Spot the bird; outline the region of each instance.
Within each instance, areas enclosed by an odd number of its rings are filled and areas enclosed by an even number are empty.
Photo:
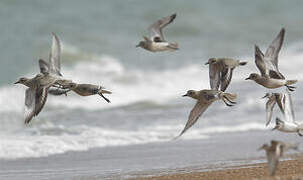
[[[57,35],[53,32],[52,33],[52,40],[51,51],[50,53],[48,62],[42,59],[39,59],[38,64],[39,64],[40,72],[41,73],[45,75],[50,75],[57,78],[58,79],[57,83],[48,89],[48,93],[53,95],[57,95],[67,90],[57,89],[59,88],[63,88],[64,85],[73,81],[69,80],[63,79],[61,71],[61,45],[60,40]],[[67,94],[65,93],[64,93],[65,95]]]
[[[172,22],[173,22],[176,17],[176,13],[175,13],[171,15],[163,18],[159,20],[154,23],[148,28],[151,32],[151,36],[149,37],[143,36],[144,40],[145,41],[140,41],[138,45],[136,45],[136,47],[140,47],[144,49],[152,52],[169,51],[174,51],[179,49],[178,43],[171,43],[166,41],[163,34],[162,29]]]
[[[24,119],[25,124],[27,124],[31,121],[33,117],[38,115],[41,111],[45,104],[47,99],[47,92],[49,87],[53,85],[56,81],[57,79],[53,77],[48,75],[38,74],[32,78],[21,77],[15,84],[22,84],[28,87],[26,90],[25,97],[25,121]]]
[[[31,78],[22,77],[14,84],[22,84],[28,87],[25,94],[25,119],[24,121],[26,125],[31,121],[33,117],[38,115],[40,113],[46,102],[48,94],[48,90],[52,87],[60,87],[63,85],[71,82],[70,80],[66,80],[58,77],[62,76],[60,72],[60,45],[59,40],[53,32],[52,35],[53,37],[51,50],[49,60],[49,64],[40,58],[38,62],[40,68],[40,72],[35,77]]]
[[[273,109],[276,103],[279,107],[282,113],[284,114],[284,105],[283,101],[285,96],[283,93],[266,93],[264,97],[261,98],[268,98],[268,99],[266,103],[266,126],[268,126],[271,121],[272,117]]]
[[[281,141],[271,140],[271,144],[270,145],[266,144],[264,144],[257,150],[265,150],[266,152],[267,161],[268,161],[269,172],[271,176],[274,176],[279,162],[280,157],[282,157],[285,151],[290,150],[288,149],[298,150],[298,146],[297,144],[287,143]]]
[[[209,65],[209,76],[211,89],[213,89],[218,90],[220,86],[220,90],[224,92],[227,88],[231,81],[232,77],[233,70],[238,66],[243,66],[247,64],[247,62],[242,62],[239,60],[228,58],[210,58],[206,64],[205,62],[205,65]]]
[[[187,122],[184,128],[177,138],[181,136],[192,126],[194,125],[199,118],[206,110],[212,103],[218,100],[222,100],[227,106],[231,106],[237,103],[233,101],[237,98],[237,94],[226,93],[221,91],[204,89],[199,91],[193,90],[188,90],[186,94],[182,96],[184,97],[188,96],[196,100],[198,100],[197,101],[194,107],[191,111]]]
[[[295,116],[293,106],[291,95],[289,91],[288,90],[286,94],[285,92],[285,97],[283,103],[284,107],[284,113],[285,121],[284,121],[277,117],[276,120],[276,124],[274,128],[271,130],[278,130],[282,132],[291,133],[296,133],[300,136],[303,136],[302,131],[303,133],[303,123],[299,123],[295,120]]]
[[[94,95],[98,94],[99,95],[103,98],[109,103],[111,101],[102,94],[112,94],[112,92],[104,89],[104,87],[96,85],[90,84],[79,84],[72,82],[71,82],[66,84],[62,87],[65,89],[68,89],[66,90],[59,91],[55,92],[58,93],[55,95],[60,95],[65,94],[70,91],[72,90],[73,91],[79,95],[82,96],[87,96]]]
[[[248,78],[245,79],[248,80],[252,80],[261,85],[267,88],[272,89],[278,88],[284,86],[286,86],[290,91],[294,91],[295,87],[290,85],[294,84],[298,81],[296,80],[286,80],[284,76],[280,72],[278,68],[278,56],[282,45],[284,40],[285,30],[283,27],[278,35],[272,42],[267,49],[265,54],[265,56],[257,45],[255,45],[255,63],[261,74],[262,75],[260,75],[256,73],[251,73]]]

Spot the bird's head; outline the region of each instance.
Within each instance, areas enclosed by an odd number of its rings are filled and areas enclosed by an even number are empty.
[[[254,80],[258,79],[260,75],[259,75],[255,73],[251,73],[248,78],[244,79],[247,80]]]
[[[268,98],[273,94],[271,93],[266,93],[265,96],[261,97],[264,98]]]
[[[206,64],[204,65],[213,64],[217,62],[217,59],[215,58],[211,58],[207,61],[209,62],[204,63]]]
[[[146,46],[146,42],[144,41],[140,41],[139,44],[136,45],[136,47],[145,47]]]
[[[195,95],[196,97],[197,91],[193,90],[188,90],[186,94],[183,95],[183,97],[184,97],[188,96],[193,98]]]
[[[258,147],[259,152],[261,150],[266,150],[270,148],[268,144],[264,144],[259,148]]]
[[[274,128],[271,130],[274,130],[279,129],[283,127],[284,123],[281,119],[277,118],[276,119],[276,124]]]
[[[13,84],[25,84],[26,81],[28,81],[28,78],[25,77],[21,77],[18,81]]]

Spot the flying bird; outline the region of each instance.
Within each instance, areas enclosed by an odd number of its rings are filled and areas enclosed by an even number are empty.
[[[70,83],[68,83],[63,86],[64,89],[68,89],[67,90],[55,91],[56,95],[60,95],[65,94],[70,91],[72,90],[73,91],[77,94],[81,96],[89,96],[98,94],[99,95],[110,104],[110,100],[103,95],[104,94],[112,94],[112,92],[104,89],[104,87],[91,84],[79,84],[72,82]]]
[[[292,97],[291,99],[291,95],[288,90],[283,101],[284,111],[284,121],[277,117],[276,120],[276,124],[273,130],[277,130],[288,133],[296,133],[300,136],[303,136],[303,123],[299,123],[295,120],[295,116],[293,106]]]
[[[48,63],[41,59],[39,61],[40,73],[36,75],[36,76],[32,78],[28,78],[24,77],[20,78],[15,84],[22,84],[28,87],[25,94],[25,124],[27,124],[31,121],[33,117],[38,115],[41,111],[45,104],[47,99],[48,91],[51,87],[60,87],[65,84],[72,82],[58,77],[61,76],[60,69],[60,45],[59,40],[53,32],[52,34],[53,37],[51,50],[49,59],[49,63]]]
[[[247,62],[243,62],[239,60],[228,58],[210,58],[206,64],[205,62],[205,65],[209,65],[209,76],[211,89],[216,90],[218,90],[220,86],[220,90],[224,92],[227,88],[231,81],[233,72],[234,69],[239,66],[243,66],[247,64]]]
[[[282,157],[285,151],[290,150],[288,149],[298,150],[298,146],[297,144],[285,143],[281,141],[272,140],[270,145],[266,144],[259,148],[259,150],[265,150],[266,152],[266,156],[267,158],[269,171],[271,176],[274,176],[279,162],[280,157]]]
[[[165,17],[159,20],[154,23],[148,28],[151,33],[151,36],[149,37],[143,36],[144,40],[145,41],[140,41],[138,45],[135,47],[140,47],[147,50],[152,52],[169,51],[174,51],[179,49],[178,44],[176,43],[171,43],[166,41],[163,34],[162,29],[172,22],[173,22],[176,17],[176,14],[172,14],[172,15]]]
[[[271,121],[272,117],[273,109],[277,103],[282,113],[284,114],[285,111],[284,110],[285,107],[284,106],[285,103],[283,103],[285,96],[285,94],[281,93],[266,93],[264,97],[262,98],[268,98],[267,102],[266,103],[266,126],[268,126]]]
[[[184,97],[187,96],[197,100],[197,101],[194,107],[191,111],[187,122],[184,128],[178,137],[182,136],[188,129],[196,123],[199,118],[206,110],[212,103],[218,100],[222,100],[227,106],[231,106],[237,102],[233,101],[237,98],[236,94],[226,93],[221,91],[215,90],[208,90],[203,90],[198,91],[192,90],[188,90],[186,94],[182,96]]]
[[[249,77],[245,79],[248,80],[252,80],[261,85],[267,88],[271,89],[278,88],[284,86],[286,86],[290,91],[294,91],[295,87],[290,85],[294,84],[298,81],[296,80],[286,80],[284,76],[280,72],[278,66],[278,56],[282,45],[284,40],[285,30],[283,27],[282,29],[276,38],[275,38],[266,51],[265,56],[257,45],[255,45],[255,63],[261,74],[262,75],[260,75],[256,73],[251,73]]]

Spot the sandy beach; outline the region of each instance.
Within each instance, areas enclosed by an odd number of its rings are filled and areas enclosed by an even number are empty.
[[[180,174],[176,174],[139,178],[131,179],[134,180],[180,180],[209,179],[224,180],[228,179],[233,180],[238,179],[236,180],[251,179],[287,179],[291,180],[296,179],[303,179],[303,162],[301,158],[294,160],[288,160],[280,162],[275,177],[269,176],[267,164],[265,163],[260,163],[248,165],[230,167],[226,169],[222,170],[218,170],[202,172],[195,172]]]

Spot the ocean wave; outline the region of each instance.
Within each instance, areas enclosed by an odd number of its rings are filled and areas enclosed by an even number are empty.
[[[178,135],[179,131],[183,128],[183,125],[177,125],[173,126],[169,125],[148,127],[141,130],[135,131],[115,130],[96,127],[91,127],[84,125],[80,125],[72,128],[68,128],[63,126],[60,127],[64,133],[55,136],[44,132],[43,134],[35,132],[35,129],[17,134],[0,134],[2,140],[0,144],[0,158],[5,159],[11,159],[31,157],[41,157],[50,155],[63,153],[69,151],[85,151],[95,147],[117,146],[135,144],[141,144],[153,142],[168,142]],[[210,134],[215,133],[219,133],[238,132],[254,130],[262,130],[266,129],[264,124],[252,123],[247,123],[234,126],[222,126],[198,128],[193,128],[181,137],[180,139],[202,139],[209,138]]]

